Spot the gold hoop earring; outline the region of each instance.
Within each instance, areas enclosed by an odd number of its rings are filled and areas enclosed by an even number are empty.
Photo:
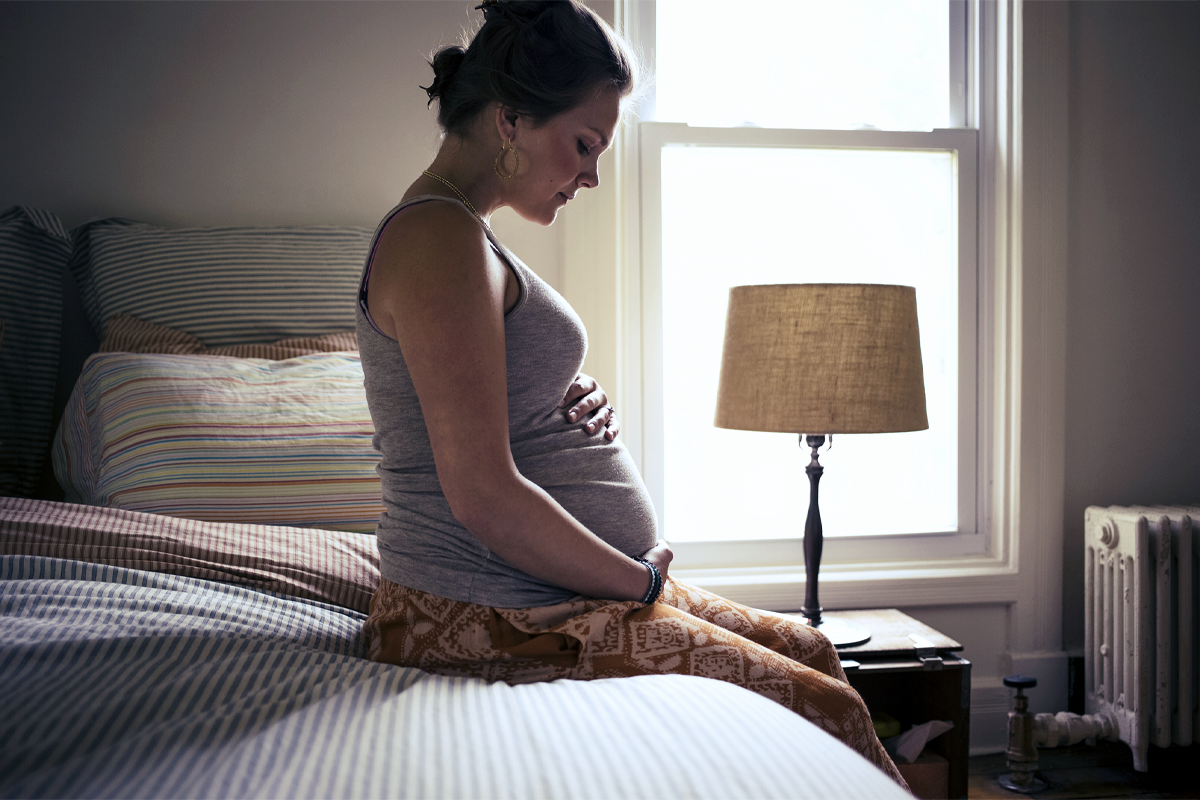
[[[497,175],[503,180],[507,180],[513,178],[519,169],[520,160],[518,151],[511,145],[510,140],[506,138],[494,162],[494,169]],[[506,151],[510,151],[514,154],[515,162],[514,168],[510,173],[504,174],[502,168],[504,164]]]

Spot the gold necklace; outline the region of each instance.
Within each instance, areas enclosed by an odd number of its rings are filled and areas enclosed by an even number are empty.
[[[448,180],[428,170],[423,170],[423,174],[432,178],[440,182],[452,190],[458,197],[474,215],[486,224],[482,217],[463,193],[452,183]]]

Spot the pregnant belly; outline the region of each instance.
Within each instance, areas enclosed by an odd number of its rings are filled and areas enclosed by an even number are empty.
[[[517,459],[517,467],[525,477],[542,488],[582,524],[599,537],[626,555],[637,556],[651,548],[657,540],[656,516],[648,492],[627,451],[618,441],[592,445],[590,441],[587,446],[549,452]]]

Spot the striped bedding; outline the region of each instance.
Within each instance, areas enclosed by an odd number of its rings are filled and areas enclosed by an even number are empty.
[[[56,476],[69,501],[196,519],[312,527],[372,533],[383,510],[376,467],[380,456],[372,447],[373,427],[363,388],[363,373],[357,353],[318,353],[279,361],[198,355],[160,355],[115,352],[90,356],[67,404],[52,453]]]
[[[104,337],[97,352],[110,352],[206,355],[277,360],[323,352],[358,351],[356,331],[332,333],[314,337],[294,337],[270,343],[240,344],[209,348],[191,334],[165,326],[144,321],[126,313],[116,313],[108,321]]]
[[[62,275],[70,255],[70,237],[61,221],[51,213],[31,208],[14,206],[0,213],[0,494],[31,496],[36,492],[53,430],[54,389],[58,372],[62,309]]]
[[[363,599],[376,578],[367,535],[185,521],[129,512],[5,498],[0,503],[0,676],[5,708],[0,717],[0,797],[221,797],[636,798],[905,797],[896,786],[853,752],[784,708],[730,684],[684,676],[656,676],[587,682],[562,681],[513,687],[431,675],[362,659]]]
[[[320,226],[165,228],[120,218],[90,222],[72,231],[76,241],[70,267],[81,288],[87,316],[100,336],[114,313],[122,312],[192,334],[208,346],[271,342],[285,337],[312,336],[355,329],[353,299],[373,231],[367,228]]]
[[[224,582],[339,605],[364,614],[379,581],[378,552],[374,535],[273,526],[206,522],[117,509],[0,496],[0,555],[25,555],[47,557]]]

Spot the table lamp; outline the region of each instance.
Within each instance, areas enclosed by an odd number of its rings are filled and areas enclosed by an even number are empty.
[[[822,615],[818,591],[818,575],[824,539],[818,503],[818,485],[823,472],[817,451],[833,433],[875,433],[926,430],[928,426],[915,292],[914,287],[870,284],[789,284],[740,286],[730,289],[715,419],[716,427],[742,430],[798,433],[801,447],[811,447],[811,460],[806,469],[811,490],[803,541],[806,581],[803,616],[840,647],[867,642],[871,632]]]

